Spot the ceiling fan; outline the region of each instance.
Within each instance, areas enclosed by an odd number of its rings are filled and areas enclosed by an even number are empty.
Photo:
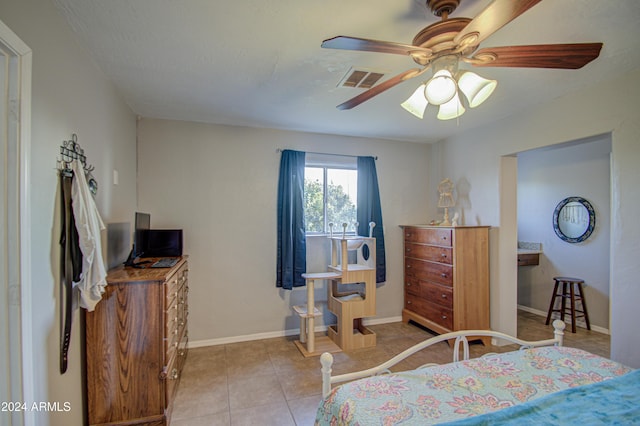
[[[602,43],[547,44],[537,45],[490,47],[477,50],[482,41],[543,0],[495,0],[474,18],[448,18],[458,6],[461,0],[425,0],[434,15],[443,18],[438,22],[430,25],[420,31],[414,38],[411,44],[406,44],[345,36],[339,36],[322,41],[321,47],[326,48],[406,55],[422,67],[410,69],[390,78],[337,106],[341,110],[350,109],[407,80],[421,76],[429,69],[433,69],[433,76],[421,86],[403,105],[408,110],[421,118],[428,103],[440,106],[439,118],[446,119],[457,117],[465,111],[458,98],[458,87],[465,95],[469,106],[475,107],[485,100],[495,88],[497,82],[483,79],[475,74],[458,70],[458,64],[462,62],[477,67],[513,67],[575,69],[582,67],[599,56]],[[472,78],[476,85],[470,87]]]

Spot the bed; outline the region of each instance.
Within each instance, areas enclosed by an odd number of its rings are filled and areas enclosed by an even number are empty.
[[[402,425],[453,424],[457,425],[544,424],[619,424],[627,425],[640,424],[640,371],[582,350],[562,346],[564,323],[556,319],[554,323],[554,338],[535,342],[524,341],[499,332],[474,330],[449,333],[434,337],[412,347],[376,368],[331,377],[332,356],[326,353],[321,356],[323,383],[323,398],[317,413],[315,425]],[[390,373],[389,368],[411,355],[429,346],[444,341],[453,341],[453,362],[445,365],[428,365],[409,371]],[[489,354],[471,360],[469,356],[469,339],[482,336],[490,336],[520,345],[520,350],[496,354]],[[345,383],[332,389],[332,384]]]

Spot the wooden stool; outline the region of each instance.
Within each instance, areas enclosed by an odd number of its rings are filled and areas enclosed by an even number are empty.
[[[315,318],[322,315],[321,311],[315,306],[314,293],[315,287],[314,280],[329,280],[341,278],[341,273],[325,272],[323,273],[305,273],[301,276],[306,279],[307,295],[307,304],[294,306],[293,309],[300,318],[300,340],[295,342],[296,345],[305,357],[319,355],[324,352],[336,352],[341,350],[329,340],[328,337],[319,340],[318,348],[316,348],[315,327]]]
[[[551,317],[553,312],[560,312],[560,320],[564,321],[565,313],[570,313],[572,322],[572,332],[576,334],[576,317],[584,317],[587,329],[591,330],[583,289],[584,280],[578,278],[564,277],[554,277],[555,284],[545,324],[549,325]],[[554,309],[555,302],[557,297],[561,298],[561,307],[558,309]],[[577,310],[575,306],[575,301],[580,301],[582,305],[582,310]],[[570,307],[565,306],[568,298],[570,302]],[[560,285],[562,285],[562,289],[560,293],[558,291]],[[577,288],[579,294],[575,295],[575,288]],[[577,316],[576,312],[582,314]],[[569,312],[565,311],[569,308]]]

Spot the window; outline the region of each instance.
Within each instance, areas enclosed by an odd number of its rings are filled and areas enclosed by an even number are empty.
[[[305,226],[307,234],[318,234],[329,233],[329,223],[334,223],[333,232],[342,232],[342,223],[348,223],[348,233],[355,233],[357,197],[357,165],[352,157],[347,160],[336,164],[336,158],[331,158],[330,162],[317,155],[308,154],[305,170],[304,197],[304,206]]]
[[[289,150],[282,150],[278,184],[277,227],[277,271],[276,286],[289,289],[306,285],[303,276],[306,269],[306,236],[326,233],[330,222],[336,224],[334,231],[340,233],[342,223],[347,223],[349,235],[356,233],[355,224],[360,217],[363,232],[368,223],[375,222],[376,226],[373,230],[373,235],[376,239],[376,282],[380,283],[386,281],[386,275],[383,224],[377,176],[374,157],[360,157],[340,155],[326,155]],[[356,199],[360,189],[360,200]],[[304,182],[299,181],[304,174]],[[363,179],[358,183],[358,176]]]

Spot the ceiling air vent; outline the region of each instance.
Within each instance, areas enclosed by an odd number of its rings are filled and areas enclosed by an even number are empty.
[[[342,87],[357,88],[368,89],[374,85],[383,77],[385,73],[366,69],[357,69],[351,68],[337,86]]]

